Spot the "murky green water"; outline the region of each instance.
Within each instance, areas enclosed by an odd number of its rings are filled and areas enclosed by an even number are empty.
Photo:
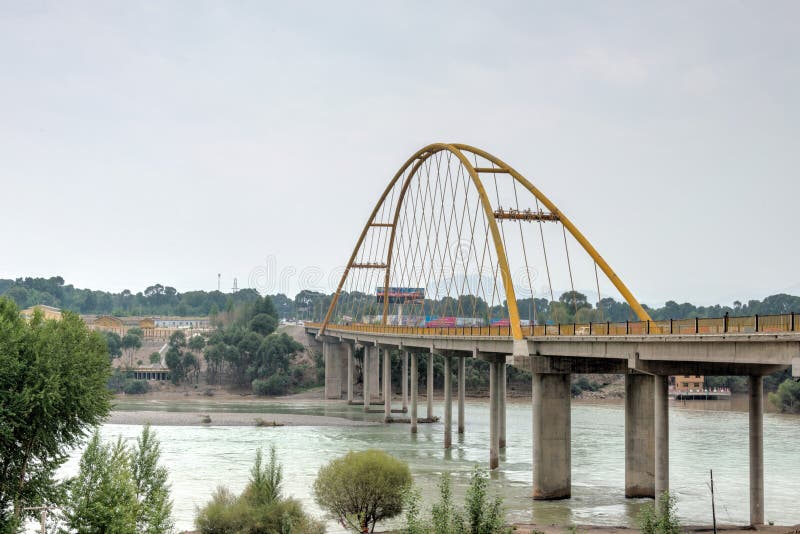
[[[419,435],[411,435],[407,424],[354,427],[157,427],[162,444],[163,460],[170,471],[177,527],[184,529],[192,528],[195,507],[204,503],[217,485],[224,484],[239,492],[245,484],[256,447],[274,444],[285,469],[285,493],[300,499],[314,515],[323,516],[309,492],[319,466],[349,450],[381,448],[409,463],[416,481],[428,502],[434,497],[439,476],[444,470],[452,473],[457,493],[462,495],[474,463],[488,464],[488,412],[486,402],[467,402],[467,434],[454,438],[453,450],[444,452],[442,424],[420,425]],[[501,468],[492,475],[494,489],[504,496],[509,521],[567,524],[578,523],[632,525],[643,501],[624,499],[624,413],[623,406],[575,405],[572,414],[572,455],[573,497],[566,501],[535,502],[529,497],[531,480],[531,414],[529,403],[508,404],[508,447],[501,459]],[[714,470],[717,493],[717,517],[721,522],[744,523],[748,522],[748,414],[672,409],[670,415],[671,485],[679,500],[679,514],[685,523],[695,524],[711,522],[710,493],[707,486],[709,468]],[[764,420],[766,519],[781,524],[800,523],[800,417],[768,414]],[[150,403],[145,404],[150,409],[185,411],[231,411],[275,413],[298,413],[380,420],[381,414],[364,414],[360,407],[336,403]],[[139,426],[105,425],[101,434],[110,439],[119,436],[132,440],[141,431]],[[77,468],[77,456],[64,467],[64,474],[72,474]],[[122,409],[143,409],[143,403],[120,405]],[[329,522],[329,531],[338,532],[335,522]],[[436,415],[442,415],[442,405],[436,404]]]

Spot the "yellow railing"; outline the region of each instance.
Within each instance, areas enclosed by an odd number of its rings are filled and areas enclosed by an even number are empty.
[[[577,323],[550,325],[521,326],[524,336],[622,336],[722,334],[763,333],[781,333],[800,332],[800,314],[791,313],[778,315],[760,315],[740,317],[698,318],[673,320]],[[423,327],[364,324],[360,323],[338,324],[330,323],[327,328],[331,330],[403,335],[500,337],[512,337],[512,330],[510,326],[454,327]],[[306,322],[305,326],[321,328],[322,324]]]

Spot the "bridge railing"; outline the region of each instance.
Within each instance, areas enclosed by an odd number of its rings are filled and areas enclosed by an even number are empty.
[[[779,333],[800,332],[800,314],[791,313],[776,315],[760,315],[736,317],[696,318],[673,320],[577,323],[522,326],[523,335],[539,337],[544,336],[577,336],[674,335],[768,333]],[[421,327],[349,323],[347,324],[328,324],[330,330],[403,335],[451,336],[512,337],[511,326]],[[321,323],[305,323],[311,327],[321,327]]]

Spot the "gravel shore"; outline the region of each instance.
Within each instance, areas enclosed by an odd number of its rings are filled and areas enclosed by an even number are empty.
[[[242,413],[234,412],[172,412],[150,411],[112,411],[106,422],[113,424],[128,424],[139,425],[150,424],[156,426],[273,426],[273,422],[277,426],[371,426],[379,423],[356,421],[335,417],[299,414]]]

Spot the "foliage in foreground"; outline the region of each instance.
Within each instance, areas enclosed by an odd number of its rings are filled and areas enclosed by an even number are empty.
[[[8,299],[0,297],[0,422],[0,532],[13,532],[21,520],[36,511],[22,512],[23,508],[56,503],[60,489],[54,478],[55,471],[66,461],[68,450],[81,444],[90,428],[100,423],[110,408],[110,395],[106,386],[111,371],[106,344],[100,334],[90,331],[76,314],[64,313],[61,321],[45,320],[38,311],[29,323],[22,319],[16,306]]]
[[[281,497],[282,468],[277,459],[274,446],[270,450],[269,462],[264,466],[262,450],[258,448],[248,484],[240,496],[236,496],[223,486],[218,487],[212,496],[211,501],[197,511],[195,525],[204,534],[312,534],[324,532],[323,526],[306,515],[298,500]]]
[[[158,464],[160,456],[160,445],[153,431],[146,425],[132,450],[128,449],[119,437],[114,444],[105,444],[100,440],[99,433],[95,432],[81,458],[79,474],[67,482],[66,503],[63,507],[64,520],[68,528],[65,532],[91,533],[111,532],[117,534],[164,534],[174,531],[171,516],[172,507],[166,469]]]
[[[446,473],[441,476],[439,501],[432,506],[430,519],[421,518],[421,492],[416,488],[408,492],[406,500],[406,525],[402,530],[403,534],[495,534],[512,532],[510,528],[504,526],[504,517],[501,497],[490,498],[488,494],[488,473],[476,465],[471,478],[471,482],[465,496],[465,501],[463,509],[456,506],[453,500],[450,475]]]
[[[680,534],[681,528],[676,512],[677,498],[666,491],[659,496],[658,511],[652,502],[643,507],[639,514],[638,521],[641,534]]]
[[[382,451],[373,449],[359,452],[350,452],[344,456],[333,460],[320,469],[313,490],[317,503],[323,508],[327,510],[343,524],[359,532],[372,532],[378,522],[399,515],[403,508],[404,495],[410,487],[412,479],[408,465]]]
[[[778,388],[776,393],[769,393],[769,401],[778,408],[782,413],[800,413],[800,383],[791,378],[787,378]]]

